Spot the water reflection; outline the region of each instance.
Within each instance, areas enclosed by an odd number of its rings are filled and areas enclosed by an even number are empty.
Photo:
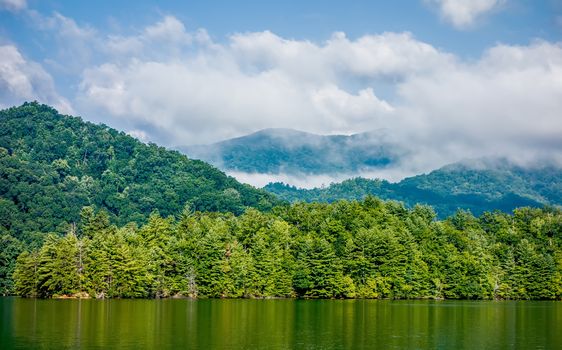
[[[118,300],[47,300],[8,298],[0,298],[1,323],[0,332],[2,349],[28,348],[137,349],[147,348],[168,349],[176,348],[205,349],[395,349],[410,348],[414,349],[559,348],[562,343],[562,303],[558,302],[379,301],[365,300]]]

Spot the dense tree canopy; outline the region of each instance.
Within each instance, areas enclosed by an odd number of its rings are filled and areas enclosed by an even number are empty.
[[[239,182],[204,162],[189,159],[177,152],[164,149],[153,144],[145,144],[123,133],[105,126],[84,122],[80,118],[60,115],[50,107],[36,103],[26,103],[21,106],[0,111],[0,294],[9,293],[13,287],[11,278],[16,258],[26,246],[31,249],[39,247],[46,238],[44,249],[55,246],[56,237],[71,231],[81,219],[81,211],[83,216],[93,215],[94,208],[102,209],[91,223],[92,227],[83,229],[93,232],[110,223],[122,226],[130,222],[144,224],[152,211],[157,210],[162,216],[179,215],[187,202],[194,210],[228,212],[240,215],[248,206],[268,210],[279,201],[272,195]],[[56,283],[38,291],[38,295],[47,295],[53,289],[59,290],[60,285]],[[127,257],[135,251],[120,250],[116,253]],[[45,238],[50,231],[56,235]],[[28,262],[36,256],[27,256]],[[64,288],[74,289],[72,284]]]
[[[368,197],[362,202],[341,201],[331,204],[298,204],[276,208],[269,214],[252,209],[238,217],[231,214],[194,212],[187,206],[179,219],[165,218],[154,212],[144,226],[128,225],[118,227],[109,223],[103,210],[96,213],[84,208],[81,224],[63,236],[48,235],[42,247],[20,254],[14,274],[15,291],[17,295],[47,297],[76,294],[97,297],[166,297],[171,296],[214,297],[407,298],[520,299],[561,299],[562,292],[562,211],[553,209],[520,208],[510,215],[499,212],[485,214],[478,218],[465,211],[460,211],[443,221],[437,221],[431,207],[417,206],[410,210],[395,202]]]
[[[108,127],[84,122],[79,118],[60,115],[50,107],[28,102],[20,107],[0,111],[0,294],[43,297],[70,295],[110,298],[166,297],[171,296],[217,297],[405,298],[538,299],[560,299],[562,295],[562,212],[556,208],[520,208],[508,214],[499,211],[474,217],[469,211],[458,211],[439,221],[432,207],[381,200],[361,192],[360,201],[285,205],[268,193],[240,183],[207,164],[151,144],[147,145]],[[548,193],[548,181],[544,180],[543,193]],[[381,188],[382,181],[369,183]]]
[[[414,176],[393,184],[385,180],[357,178],[348,180],[325,187],[312,189],[301,189],[280,183],[272,183],[263,188],[283,199],[292,202],[300,201],[311,202],[333,202],[341,199],[360,200],[370,194],[382,198],[403,201],[410,209],[417,204],[431,205],[437,213],[438,217],[443,218],[452,215],[459,209],[469,210],[477,215],[487,211],[499,210],[509,213],[515,208],[524,206],[541,207],[545,205],[562,206],[562,168],[553,165],[540,167],[521,167],[504,160],[482,160],[476,164],[464,163],[453,164],[423,175]]]
[[[204,162],[189,159],[179,153],[151,144],[145,144],[123,133],[105,126],[84,122],[80,118],[60,115],[53,108],[35,103],[26,103],[22,106],[0,111],[0,230],[27,242],[33,241],[35,232],[67,232],[69,223],[78,222],[81,207],[90,206],[106,209],[110,222],[123,225],[129,222],[144,223],[151,212],[156,209],[164,216],[180,214],[185,203],[189,202],[194,209],[204,211],[222,211],[240,214],[248,207],[267,209],[278,202],[273,196],[240,183]]]

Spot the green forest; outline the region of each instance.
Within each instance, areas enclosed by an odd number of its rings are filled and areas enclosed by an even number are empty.
[[[559,207],[522,207],[511,212],[491,211],[474,216],[467,210],[457,210],[441,218],[431,206],[383,200],[370,195],[327,203],[288,203],[270,193],[240,183],[212,166],[153,144],[145,144],[119,131],[60,114],[50,107],[36,103],[26,103],[21,106],[0,111],[0,294],[34,297],[150,298],[160,297],[237,298],[301,297],[314,298],[562,299],[562,213]],[[542,185],[546,192],[550,180],[543,180]]]
[[[217,169],[204,162],[190,159],[176,151],[168,150],[151,143],[145,144],[128,135],[106,126],[84,122],[81,118],[61,115],[51,107],[34,103],[26,103],[21,106],[0,111],[0,199],[1,227],[26,241],[32,241],[34,232],[67,232],[69,223],[77,222],[82,207],[92,205],[106,209],[111,221],[121,225],[131,222],[144,223],[151,212],[156,209],[164,216],[179,214],[187,201],[194,209],[202,211],[222,211],[240,214],[248,207],[267,209],[280,202],[273,195],[240,183]]]
[[[298,204],[278,207],[267,214],[251,208],[239,216],[227,213],[196,213],[187,205],[179,218],[163,218],[156,212],[150,215],[148,222],[139,228],[134,224],[119,227],[109,224],[107,212],[84,208],[80,223],[64,236],[49,234],[40,248],[25,252],[18,257],[14,275],[14,290],[17,295],[42,297],[73,296],[105,298],[189,297],[208,298],[257,298],[280,297],[331,298],[559,299],[562,295],[562,212],[557,209],[518,209],[511,215],[498,212],[485,214],[478,218],[462,210],[445,220],[436,222],[434,210],[424,205],[408,210],[400,203],[369,197],[361,202],[342,201],[331,204]]]
[[[470,211],[477,216],[487,211],[500,210],[510,214],[515,208],[526,206],[541,207],[545,205],[562,206],[562,170],[559,166],[549,165],[525,168],[510,163],[504,159],[482,160],[476,161],[477,165],[459,163],[451,164],[426,174],[406,178],[396,183],[378,179],[355,178],[332,184],[326,187],[310,189],[302,189],[281,183],[270,183],[264,189],[276,195],[280,198],[292,202],[302,201],[309,202],[332,202],[343,199],[352,200],[361,200],[369,194],[380,198],[403,201],[410,208],[419,203],[430,205],[434,208],[439,218],[443,219],[453,214],[460,208]]]
[[[230,212],[239,215],[249,207],[267,210],[280,202],[274,195],[241,183],[206,163],[190,159],[176,151],[171,151],[153,144],[145,144],[123,133],[109,127],[86,122],[78,117],[62,115],[49,106],[34,102],[0,111],[0,294],[11,294],[13,289],[12,274],[16,258],[22,250],[41,246],[47,232],[60,236],[66,234],[79,222],[82,208],[93,207],[104,209],[110,223],[122,226],[131,222],[141,225],[145,223],[152,211],[158,210],[162,216],[179,215],[187,202],[194,210],[205,211]]]

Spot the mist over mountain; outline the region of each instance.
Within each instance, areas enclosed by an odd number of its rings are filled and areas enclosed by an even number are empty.
[[[440,217],[452,215],[457,209],[466,209],[478,215],[486,211],[500,210],[508,213],[520,206],[541,207],[547,205],[562,206],[562,169],[559,164],[538,159],[534,162],[521,163],[501,157],[484,157],[460,161],[423,174],[408,168],[408,162],[412,155],[391,141],[391,137],[383,131],[378,131],[349,135],[319,135],[288,129],[265,129],[255,133],[205,146],[201,145],[181,148],[189,156],[207,161],[243,181],[261,187],[286,201],[331,202],[343,199],[361,200],[369,194],[385,199],[401,201],[411,208],[418,203],[432,205]]]
[[[382,169],[390,167],[398,161],[403,152],[389,141],[384,131],[375,131],[349,135],[318,135],[290,129],[265,129],[248,135],[223,141],[209,145],[201,145],[178,147],[191,158],[204,160],[226,171],[269,174],[323,175],[352,174],[375,169]]]
[[[439,216],[444,218],[459,209],[469,210],[478,215],[486,211],[500,210],[508,213],[517,207],[526,206],[538,207],[562,205],[562,169],[556,165],[547,165],[528,167],[516,165],[504,159],[479,159],[451,164],[426,174],[406,178],[397,183],[391,183],[385,180],[358,178],[351,179],[322,188],[303,189],[281,183],[271,183],[264,188],[283,199],[293,202],[299,201],[312,202],[332,202],[343,199],[362,199],[368,195],[372,195],[385,199],[402,201],[411,208],[416,204],[427,204],[433,206]]]

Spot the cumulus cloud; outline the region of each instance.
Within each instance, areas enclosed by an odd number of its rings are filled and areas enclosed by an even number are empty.
[[[56,14],[45,22],[46,30],[58,30],[71,44],[74,37],[79,44],[60,45],[71,55],[83,45],[88,45],[98,56],[94,61],[83,59],[78,68],[80,80],[73,104],[84,115],[131,132],[136,137],[172,146],[209,143],[267,128],[292,128],[320,134],[345,134],[382,129],[389,135],[387,141],[401,149],[401,162],[379,174],[393,180],[428,170],[465,158],[499,156],[525,163],[547,158],[562,163],[562,43],[539,41],[520,46],[499,44],[486,50],[480,57],[466,60],[415,38],[412,33],[381,33],[352,38],[338,32],[323,42],[283,38],[269,31],[234,34],[221,41],[214,41],[204,29],[190,30],[174,16],[167,16],[131,35],[103,34],[94,28],[84,27],[61,15]],[[17,52],[3,55],[2,82],[11,96],[37,96],[45,91],[37,81],[52,85],[52,79],[39,65],[26,60]],[[486,11],[470,9],[472,20]],[[63,101],[55,94],[43,99],[54,101]],[[496,1],[492,7],[482,5],[478,8],[495,8],[503,3]]]
[[[0,9],[7,9],[5,10],[16,12],[25,9],[27,6],[27,1],[25,0],[0,0]]]
[[[384,115],[391,113],[394,109],[390,104],[383,100],[378,99],[372,88],[368,88],[361,90],[355,95],[350,94],[334,85],[327,86],[315,92],[312,97],[312,102],[318,111],[328,119],[333,121],[334,125],[337,127],[345,129],[348,123],[358,124],[371,123],[373,126],[377,121],[372,116]],[[345,114],[345,119],[340,118]]]
[[[469,64],[460,64],[427,76],[414,77],[398,86],[399,94],[403,100],[400,113],[411,126],[408,131],[409,139],[425,148],[428,155],[435,154],[438,162],[468,157],[509,155],[512,160],[528,162],[541,155],[562,161],[562,85],[562,44],[539,41],[527,46],[517,46],[499,45],[488,50],[477,63]]]
[[[82,76],[76,101],[84,114],[110,115],[118,119],[111,124],[130,129],[147,128],[153,138],[163,139],[170,144],[206,143],[269,127],[294,127],[318,133],[351,133],[379,127],[394,111],[392,104],[379,96],[373,84],[365,85],[364,80],[398,81],[408,76],[430,71],[436,67],[451,64],[453,57],[417,40],[409,33],[388,33],[364,36],[352,41],[342,33],[336,33],[323,44],[282,38],[270,32],[244,33],[233,34],[225,43],[214,43],[204,29],[188,31],[182,22],[172,16],[167,16],[132,35],[102,34],[95,28],[81,25],[57,12],[48,17],[30,10],[32,17],[42,30],[50,32],[57,42],[58,55],[45,61],[58,72]]]
[[[392,142],[407,150],[399,170],[387,169],[394,174],[412,174],[467,157],[504,156],[527,161],[541,154],[551,158],[561,158],[562,145],[558,136],[562,134],[560,115],[562,108],[562,44],[540,41],[525,46],[495,45],[476,60],[468,61],[418,40],[411,33],[385,33],[350,39],[340,32],[322,43],[282,38],[270,32],[237,33],[222,43],[213,42],[203,30],[190,32],[176,19],[166,17],[161,21],[140,31],[136,36],[119,37],[132,48],[127,58],[108,56],[107,62],[83,70],[78,99],[82,107],[94,114],[108,114],[128,124],[129,128],[146,130],[147,137],[173,145],[204,144],[270,127],[291,128],[322,134],[345,134],[385,128],[391,136]],[[151,42],[151,35],[163,35],[176,45],[162,46],[162,40]],[[390,99],[383,98],[376,92],[390,86],[393,92]],[[156,44],[161,49],[158,56],[152,53]]]
[[[177,144],[206,143],[270,127],[293,127],[317,133],[353,133],[382,127],[395,111],[393,104],[377,95],[375,85],[399,81],[409,76],[428,73],[443,66],[454,64],[456,58],[416,39],[409,33],[387,33],[364,36],[352,41],[342,33],[336,33],[322,44],[282,38],[270,32],[242,33],[233,35],[223,44],[213,42],[203,29],[189,33],[175,19],[167,18],[133,36],[117,38],[135,54],[127,59],[110,59],[106,63],[85,69],[80,87],[79,100],[85,108],[96,109],[129,121],[151,125],[170,142]],[[155,50],[154,45],[147,38],[164,30],[169,31],[169,39],[186,47],[178,54],[176,45]],[[120,46],[114,37],[107,45]],[[151,55],[156,50],[163,56]],[[365,85],[365,78],[373,84]]]
[[[153,25],[147,27],[144,32],[144,36],[152,40],[162,40],[180,44],[189,44],[191,41],[191,35],[187,33],[185,27],[181,21],[176,18],[172,16],[165,16],[163,20]]]
[[[327,42],[320,45],[306,41],[300,41],[284,39],[270,32],[263,32],[238,34],[231,37],[229,48],[240,66],[245,67],[267,69],[277,68],[296,75],[300,78],[307,77],[315,80],[322,79],[330,81],[343,75],[347,79],[354,76],[375,78],[386,77],[400,78],[406,75],[432,70],[441,65],[447,65],[454,57],[445,53],[440,52],[429,44],[416,40],[411,33],[395,33],[387,32],[377,35],[365,35],[355,40],[350,40],[343,32],[335,32]]]
[[[53,105],[62,112],[71,114],[72,110],[70,103],[64,98],[57,94],[52,77],[38,63],[25,59],[19,51],[17,47],[13,45],[4,45],[0,47],[0,105],[4,108],[13,105],[21,104],[23,101],[36,100]]]
[[[425,0],[426,3],[437,8],[443,18],[449,22],[455,27],[459,29],[464,29],[473,25],[477,19],[500,8],[505,4],[506,0]]]

